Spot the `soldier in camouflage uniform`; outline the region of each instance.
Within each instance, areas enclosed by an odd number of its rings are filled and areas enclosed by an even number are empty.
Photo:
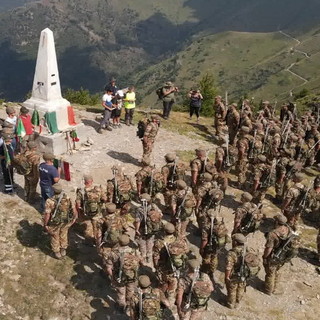
[[[141,260],[140,254],[138,250],[133,248],[129,246],[130,242],[130,238],[126,234],[119,237],[119,243],[113,247],[111,251],[106,257],[106,271],[114,289],[116,290],[118,307],[120,310],[129,314],[129,310],[130,302],[134,294],[136,287],[137,287],[138,271]]]
[[[238,161],[237,161],[235,169],[238,176],[238,183],[240,188],[242,188],[242,186],[245,182],[246,180],[246,176],[248,161],[248,155],[249,147],[250,143],[249,128],[243,126],[240,130],[239,137],[237,142],[238,156]]]
[[[55,183],[52,187],[54,191],[54,196],[46,200],[45,206],[44,217],[44,226],[45,230],[49,233],[50,237],[51,247],[54,254],[57,259],[60,259],[66,255],[66,250],[68,246],[68,233],[69,229],[76,220],[77,216],[76,212],[73,207],[70,198],[64,193],[62,193],[62,187],[59,183]]]
[[[143,155],[142,157],[143,161],[147,161],[151,162],[151,155],[153,148],[156,136],[157,136],[159,128],[159,116],[155,115],[151,115],[151,120],[147,125],[142,139],[143,151]]]
[[[266,143],[267,145],[265,148],[266,155],[268,160],[271,161],[278,158],[280,154],[281,136],[280,134],[281,130],[278,126],[274,126],[274,127],[270,129],[270,135]]]
[[[224,104],[223,104],[221,96],[217,96],[216,98],[215,96],[214,107],[213,105],[214,109],[215,116],[214,114],[215,124],[216,134],[217,136],[220,135],[225,124],[225,119],[227,112],[227,110]]]
[[[205,149],[201,148],[195,150],[197,158],[191,161],[190,165],[191,169],[191,172],[192,186],[195,187],[200,176],[206,172],[208,172],[208,167],[209,163],[211,167],[215,165],[208,159],[208,153]]]
[[[226,123],[228,127],[229,141],[230,145],[234,145],[240,122],[240,115],[237,109],[237,105],[238,104],[234,103],[230,105],[229,108],[226,118]]]
[[[160,257],[158,261],[158,265],[157,269],[163,291],[166,295],[171,305],[175,304],[176,295],[176,291],[180,275],[185,266],[187,259],[187,255],[190,250],[188,241],[184,238],[177,238],[176,240],[170,243],[164,242],[164,246],[160,252]]]
[[[134,188],[131,179],[126,175],[114,166],[112,169],[114,177],[110,180],[108,180],[107,185],[107,201],[115,203],[118,207],[122,207],[123,205],[131,200],[133,196]]]
[[[177,306],[179,318],[181,320],[200,320],[203,316],[204,311],[207,309],[207,305],[211,294],[214,290],[213,284],[209,277],[206,273],[199,272],[199,261],[193,259],[188,262],[188,270],[186,274],[180,279],[177,291]]]
[[[129,230],[129,226],[123,216],[121,216],[119,210],[117,210],[116,205],[112,203],[107,203],[103,212],[103,217],[100,228],[98,244],[99,246],[98,248],[104,262],[105,262],[108,255],[112,249],[118,242],[119,237],[124,234],[128,234]]]
[[[158,206],[152,203],[150,194],[142,194],[141,199],[142,205],[137,208],[136,214],[135,227],[137,243],[138,243],[142,258],[143,265],[152,265],[153,249],[155,236],[159,234],[161,230],[163,225],[162,220],[162,213]]]
[[[307,196],[307,207],[305,211],[306,211],[306,218],[310,221],[314,223],[316,227],[320,227],[320,175],[318,175],[315,179],[313,184],[313,188],[310,191]]]
[[[202,224],[201,237],[200,253],[203,259],[202,261],[201,270],[209,275],[212,281],[214,282],[214,273],[218,265],[218,256],[220,251],[225,248],[225,246],[230,240],[228,235],[228,231],[223,220],[220,221],[218,220],[216,210],[210,208],[205,215],[205,223]]]
[[[30,167],[30,172],[26,175],[24,177],[25,183],[24,187],[25,193],[25,200],[30,203],[32,203],[35,201],[36,191],[39,179],[39,173],[40,155],[37,151],[37,144],[33,141],[31,141],[27,143],[27,149],[24,154],[28,163],[29,163]]]
[[[301,203],[303,198],[305,194],[305,186],[301,183],[303,179],[303,175],[297,172],[293,178],[293,184],[287,191],[284,196],[282,207],[283,213],[285,217],[286,217],[288,221],[288,225],[295,230],[299,219],[301,214]]]
[[[80,222],[85,225],[85,236],[89,238],[93,238],[98,248],[100,244],[101,235],[100,234],[101,230],[102,216],[103,207],[107,201],[106,191],[100,186],[93,185],[93,179],[91,175],[84,175],[84,188],[78,188],[76,192],[76,208],[80,218]]]
[[[239,270],[241,266],[242,261],[244,252],[244,248],[246,241],[246,239],[244,235],[237,233],[232,235],[232,240],[233,248],[229,251],[226,258],[225,281],[227,289],[227,306],[231,309],[235,308],[237,303],[238,305],[244,294],[246,286],[246,279],[242,279],[239,275]]]
[[[166,307],[166,308],[170,308],[170,305],[163,292],[157,288],[152,287],[150,278],[145,275],[141,275],[138,279],[138,283],[139,287],[137,291],[131,300],[130,305],[130,320],[162,320],[164,315],[163,314],[162,305]]]
[[[196,202],[192,191],[183,180],[176,180],[176,190],[172,196],[170,205],[171,205],[173,216],[173,221],[175,222],[178,234],[181,236],[185,236],[188,225],[190,223],[192,214],[196,205]]]
[[[234,226],[232,234],[240,233],[246,236],[250,233],[255,232],[259,227],[262,217],[261,211],[257,205],[252,202],[253,198],[251,194],[246,192],[241,195],[241,206],[238,207],[234,213],[235,215],[234,222]]]
[[[279,281],[279,270],[283,264],[275,262],[272,258],[275,251],[280,245],[282,239],[287,239],[290,233],[290,228],[286,225],[287,221],[286,217],[280,214],[274,217],[276,224],[275,229],[268,233],[266,242],[265,249],[263,256],[263,264],[266,272],[265,279],[265,293],[269,295],[274,294]]]

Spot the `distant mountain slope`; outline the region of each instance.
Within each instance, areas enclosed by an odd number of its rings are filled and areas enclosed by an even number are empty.
[[[31,88],[39,35],[42,29],[49,27],[54,31],[59,59],[62,86],[76,88],[85,87],[92,91],[100,91],[109,75],[116,75],[123,84],[134,81],[134,76],[139,72],[183,50],[197,38],[227,31],[256,32],[263,33],[284,30],[296,35],[303,35],[319,23],[320,1],[312,0],[227,0],[120,0],[46,0],[31,2],[26,7],[15,8],[24,1],[12,0],[13,11],[0,13],[0,98],[22,99]],[[5,0],[0,10],[9,4],[9,0]],[[273,42],[268,44],[273,48]],[[128,74],[132,75],[129,79]]]

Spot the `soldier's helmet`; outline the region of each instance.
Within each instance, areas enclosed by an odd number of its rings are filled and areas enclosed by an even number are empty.
[[[211,174],[207,172],[203,174],[203,180],[206,182],[211,182],[213,178]]]
[[[274,219],[277,223],[278,221],[278,224],[283,225],[287,223],[287,219],[283,214],[279,214],[275,216]]]
[[[106,213],[108,214],[112,214],[116,212],[116,205],[113,203],[108,203],[106,206]]]
[[[294,181],[299,182],[300,182],[304,179],[303,174],[299,173],[295,173],[294,178],[293,176]]]
[[[144,200],[149,202],[150,200],[151,202],[151,196],[149,194],[145,193],[141,194],[141,200]]]
[[[244,192],[241,196],[241,200],[245,202],[251,202],[253,198],[251,194],[247,192]]]
[[[168,153],[165,155],[165,159],[167,162],[171,162],[175,161],[176,157],[176,154],[174,153]]]
[[[207,172],[207,173],[214,174],[217,172],[215,165],[212,163],[207,163],[205,167],[205,168]]]
[[[60,194],[62,191],[62,185],[60,183],[56,183],[52,185],[52,188],[55,194]]]
[[[216,203],[222,200],[223,199],[223,195],[224,195],[222,190],[218,189],[212,189],[209,193],[209,194],[213,199],[215,202]]]
[[[171,223],[167,222],[169,223],[166,223],[164,227],[164,231],[168,234],[173,234],[175,231],[175,226]]]
[[[239,233],[234,234],[232,236],[232,240],[233,240],[240,244],[245,244],[246,242],[246,238],[243,234]]]
[[[119,238],[119,243],[121,246],[125,246],[129,244],[130,243],[130,239],[128,235],[121,235]]]
[[[185,189],[187,186],[186,182],[182,180],[177,180],[176,183],[176,187],[181,190]]]
[[[200,267],[200,262],[196,259],[192,259],[188,261],[188,266],[190,269],[195,270],[195,269]]]
[[[267,159],[266,156],[260,154],[259,156],[258,154],[258,159],[260,162],[265,163]]]
[[[241,129],[240,128],[242,134],[248,134],[250,132],[250,128],[245,126],[242,126]]]
[[[189,199],[185,201],[185,208],[193,208],[195,206],[195,202],[193,200]]]
[[[139,275],[138,282],[140,287],[142,288],[146,288],[150,286],[151,284],[150,278],[146,275],[141,275],[140,277]]]

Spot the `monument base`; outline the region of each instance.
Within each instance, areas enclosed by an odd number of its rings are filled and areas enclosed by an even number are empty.
[[[81,143],[86,141],[88,136],[87,129],[83,123],[80,123],[65,130],[61,132],[54,134],[42,134],[38,137],[37,141],[39,146],[39,151],[45,153],[51,153],[56,156],[68,153],[73,147],[73,142],[71,137],[69,133],[71,130],[75,130],[80,141],[75,143]],[[67,138],[67,134],[69,137],[69,143]]]

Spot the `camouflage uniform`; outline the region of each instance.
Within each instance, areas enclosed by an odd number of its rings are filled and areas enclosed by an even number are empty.
[[[215,116],[214,114],[215,123],[216,135],[220,135],[225,124],[225,119],[227,111],[225,105],[222,103],[221,98],[222,97],[216,97],[214,107]]]
[[[85,236],[89,238],[93,238],[98,246],[100,245],[101,233],[102,216],[102,212],[104,208],[104,204],[107,202],[107,198],[105,190],[100,186],[89,185],[91,186],[85,186],[83,190],[79,188],[76,193],[76,207],[80,216],[80,222],[85,225]]]
[[[180,306],[178,306],[180,320],[198,320],[202,319],[204,311],[207,309],[207,304],[211,294],[214,289],[212,282],[207,274],[200,272],[200,274],[195,274],[193,270],[191,270],[179,280],[178,291],[178,296],[182,295],[182,301]],[[191,295],[190,306],[186,311],[184,307],[189,303],[189,293],[191,290]],[[193,288],[192,286],[193,280],[194,281]]]
[[[134,188],[130,178],[122,173],[118,173],[114,179],[108,180],[107,185],[107,201],[115,203],[118,207],[120,207],[124,204],[132,199],[133,195]],[[115,178],[116,180],[117,185],[117,189],[116,191],[115,184]]]
[[[265,252],[264,257],[263,264],[266,272],[265,279],[265,289],[266,293],[270,295],[275,292],[277,286],[279,281],[279,270],[283,264],[278,264],[273,262],[272,257],[272,252],[279,247],[280,243],[280,239],[284,239],[288,237],[290,233],[290,228],[283,224],[276,227],[276,229],[268,233],[267,237],[267,241],[265,246],[266,250],[271,253],[266,256]],[[287,220],[282,220],[285,221]]]
[[[201,271],[209,275],[212,281],[214,281],[214,273],[218,265],[218,257],[219,253],[225,246],[229,241],[228,231],[225,225],[223,219],[220,223],[214,216],[215,211],[211,209],[209,212],[213,211],[211,215],[209,213],[206,217],[206,221],[203,225],[201,240],[200,253],[203,259],[201,267]]]
[[[147,161],[149,162],[151,161],[150,157],[152,152],[154,143],[159,129],[159,126],[157,122],[156,121],[152,121],[150,122],[149,122],[145,130],[144,135],[142,140],[143,150],[143,158],[142,156],[143,161]]]
[[[137,282],[139,265],[141,260],[140,255],[138,250],[134,249],[129,246],[129,238],[128,236],[126,242],[121,241],[124,236],[120,237],[119,242],[106,257],[106,269],[117,295],[117,302],[119,307],[124,309],[128,308],[137,286]]]
[[[161,231],[162,227],[162,213],[160,209],[154,204],[150,202],[151,198],[146,205],[146,219],[143,206],[139,207],[136,212],[136,219],[135,223],[136,227],[136,234],[137,240],[143,261],[145,265],[152,263],[153,252],[154,240],[156,235]]]
[[[284,185],[285,179],[289,174],[290,176],[292,172],[291,167],[288,171],[288,167],[290,160],[285,153],[284,155],[280,157],[276,167],[276,178],[275,185],[276,199],[278,202],[282,201],[283,194],[284,190]]]
[[[180,274],[184,267],[187,259],[187,254],[190,250],[189,248],[189,244],[185,238],[179,238],[174,241],[168,244],[167,245],[168,251],[165,246],[160,250],[160,258],[158,262],[158,270],[163,292],[164,292],[172,305],[175,301],[176,295],[176,291]]]
[[[25,182],[24,188],[25,192],[25,197],[27,202],[31,202],[35,200],[37,186],[39,179],[39,173],[40,155],[34,150],[28,150],[25,152],[25,156],[28,162],[31,166],[31,170],[29,174],[24,176]]]
[[[68,233],[69,229],[75,220],[76,216],[73,210],[72,203],[69,197],[65,194],[61,194],[62,188],[59,194],[56,193],[53,197],[46,200],[45,207],[44,220],[44,224],[50,236],[51,248],[57,258],[60,258],[66,254],[66,250],[68,246]],[[54,186],[55,191],[58,186]],[[61,199],[58,207],[59,198]]]
[[[243,296],[245,291],[246,285],[246,279],[240,279],[237,274],[239,271],[242,262],[242,258],[244,253],[244,245],[245,238],[242,244],[238,243],[228,252],[226,259],[226,276],[227,298],[227,306],[230,308],[234,308],[236,303],[239,303]],[[237,236],[239,234],[233,234],[233,238]]]
[[[237,104],[233,103],[229,108],[229,110],[226,117],[226,123],[228,127],[229,141],[230,144],[233,145],[237,134],[240,121],[240,115],[236,108],[237,108]]]

